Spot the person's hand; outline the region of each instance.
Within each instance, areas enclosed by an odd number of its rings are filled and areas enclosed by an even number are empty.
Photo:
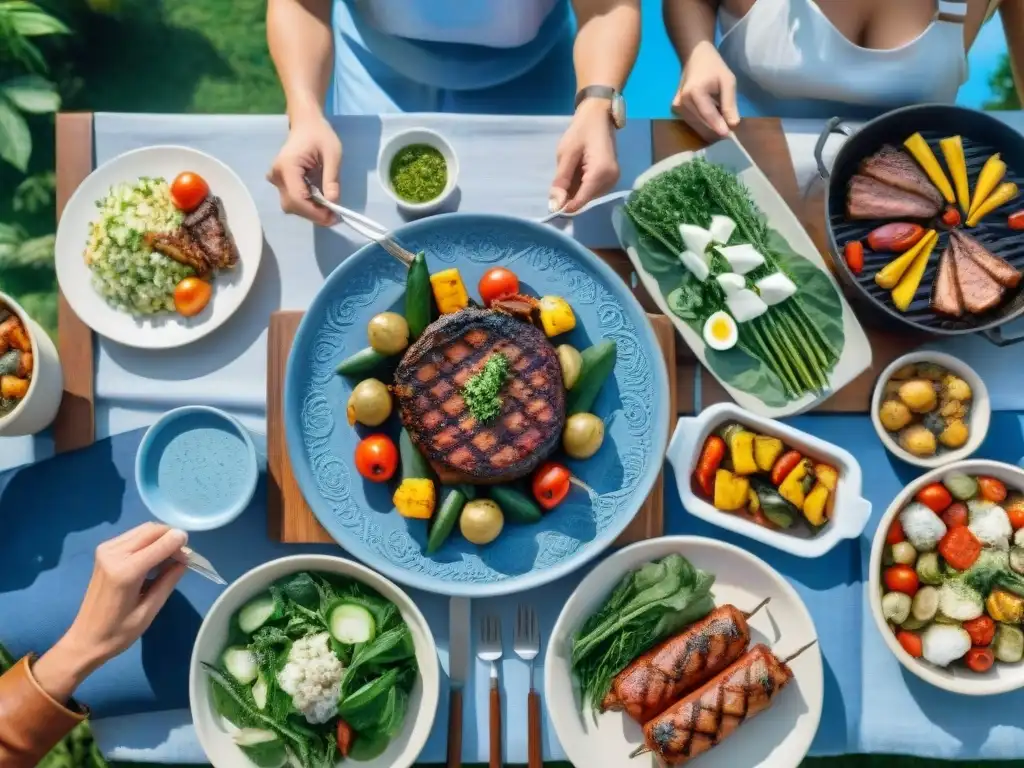
[[[736,97],[736,78],[712,44],[708,42],[702,42],[695,47],[683,69],[683,73],[678,90],[672,103],[672,111],[678,115],[705,140],[712,141],[727,136],[740,122]]]
[[[317,224],[330,227],[336,220],[335,215],[326,209],[310,201],[308,188],[304,180],[304,175],[317,176],[322,167],[322,192],[329,201],[338,202],[340,197],[339,173],[342,154],[342,147],[340,139],[326,118],[319,114],[292,123],[288,137],[275,160],[266,178],[279,189],[281,206],[286,213],[298,214]]]
[[[619,178],[619,167],[617,159],[613,124],[609,112],[608,102],[600,99],[587,99],[581,104],[558,146],[556,157],[556,173],[549,195],[549,204],[552,211],[562,209],[569,213],[575,212],[586,203],[611,189]]]
[[[157,613],[164,605],[185,571],[184,564],[169,560],[188,542],[186,533],[155,523],[146,523],[100,545],[96,550],[94,570],[77,617],[62,639],[33,666],[34,675],[43,689],[59,700],[66,700],[85,677],[105,662],[127,649],[148,629]],[[154,579],[146,580],[149,571],[155,571]]]

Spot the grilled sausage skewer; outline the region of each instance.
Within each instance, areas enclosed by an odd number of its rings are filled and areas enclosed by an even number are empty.
[[[743,723],[770,707],[778,694],[794,677],[788,663],[815,644],[816,640],[799,649],[784,660],[779,660],[764,644],[758,644],[723,672],[644,725],[645,744],[629,755],[634,757],[653,751],[667,766],[681,765],[711,749],[734,732]]]
[[[687,692],[711,679],[741,656],[749,644],[750,634],[746,620],[767,604],[770,599],[765,599],[750,612],[744,613],[732,605],[720,606],[679,634],[665,641],[636,659],[614,678],[611,689],[602,702],[601,711],[624,710],[641,725],[661,713]]]

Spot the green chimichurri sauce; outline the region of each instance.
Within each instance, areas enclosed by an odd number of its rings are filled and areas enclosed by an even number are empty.
[[[397,196],[410,203],[423,203],[435,199],[443,192],[447,182],[447,168],[445,158],[438,149],[425,144],[415,144],[402,148],[392,160],[389,171],[389,176],[392,187]]]

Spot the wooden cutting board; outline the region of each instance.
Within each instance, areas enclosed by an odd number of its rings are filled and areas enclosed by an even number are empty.
[[[282,311],[271,314],[268,339],[267,414],[268,479],[268,528],[271,539],[287,543],[334,543],[334,539],[324,530],[306,503],[292,471],[286,445],[284,421],[284,380],[288,355],[303,313],[298,311]],[[669,376],[670,413],[678,413],[678,402],[685,402],[687,413],[692,402],[693,364],[677,366],[675,331],[670,321],[663,315],[649,315],[665,357]],[[619,546],[661,536],[664,532],[664,472],[660,472],[650,495],[633,520],[615,543]],[[674,423],[665,425],[666,431],[674,428]],[[685,400],[677,399],[681,393]]]

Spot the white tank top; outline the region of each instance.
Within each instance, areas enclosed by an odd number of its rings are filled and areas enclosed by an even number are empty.
[[[918,103],[952,103],[968,74],[962,17],[966,2],[940,0],[934,21],[917,38],[895,49],[867,49],[850,42],[830,21],[813,0],[758,0],[741,20],[720,9],[719,18],[722,34],[718,51],[736,76],[742,112],[783,117],[827,118],[834,116],[865,119],[900,106]]]
[[[540,28],[559,0],[354,0],[353,4],[367,21],[382,32],[398,37],[432,42],[466,44],[499,48],[510,48],[522,46],[535,39]]]

